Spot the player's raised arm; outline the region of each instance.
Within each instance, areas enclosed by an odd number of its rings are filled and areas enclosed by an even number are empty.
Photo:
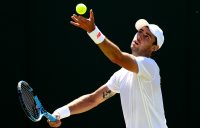
[[[71,17],[73,21],[69,22],[73,25],[77,27],[81,28],[87,32],[90,37],[98,46],[101,50],[109,59],[110,60],[114,63],[120,66],[125,68],[130,71],[138,73],[138,66],[135,59],[133,55],[126,53],[121,51],[120,48],[107,38],[103,35],[103,34],[98,28],[95,24],[95,22],[94,15],[92,10],[90,10],[90,16],[88,19],[82,16],[78,16],[74,14]]]

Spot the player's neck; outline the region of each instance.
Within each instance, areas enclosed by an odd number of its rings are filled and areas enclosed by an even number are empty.
[[[142,53],[136,52],[133,51],[132,54],[133,55],[137,57],[139,56],[143,56],[149,58],[151,57],[151,54]]]

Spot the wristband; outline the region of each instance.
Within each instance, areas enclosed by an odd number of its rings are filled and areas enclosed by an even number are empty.
[[[57,116],[59,116],[60,119],[62,119],[70,116],[70,111],[68,106],[64,106],[62,107],[61,107],[55,110],[52,115]]]
[[[91,39],[97,44],[99,44],[103,42],[105,38],[105,37],[98,28],[96,25],[95,28],[92,32],[89,33],[87,32]]]

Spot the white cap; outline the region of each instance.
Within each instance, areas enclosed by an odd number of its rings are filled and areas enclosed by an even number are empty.
[[[144,19],[139,19],[135,24],[135,28],[138,30],[145,26],[148,26],[149,28],[149,29],[154,36],[156,36],[157,40],[157,43],[158,45],[160,49],[164,42],[164,37],[163,32],[160,27],[154,24],[150,24]]]

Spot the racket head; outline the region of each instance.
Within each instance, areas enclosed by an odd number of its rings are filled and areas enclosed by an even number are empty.
[[[38,109],[34,98],[35,96],[33,92],[33,90],[26,81],[21,80],[20,82],[19,80],[17,87],[18,95],[21,106],[25,113],[28,117],[28,118],[34,122],[36,122],[40,120],[41,118],[41,113],[39,109]]]

